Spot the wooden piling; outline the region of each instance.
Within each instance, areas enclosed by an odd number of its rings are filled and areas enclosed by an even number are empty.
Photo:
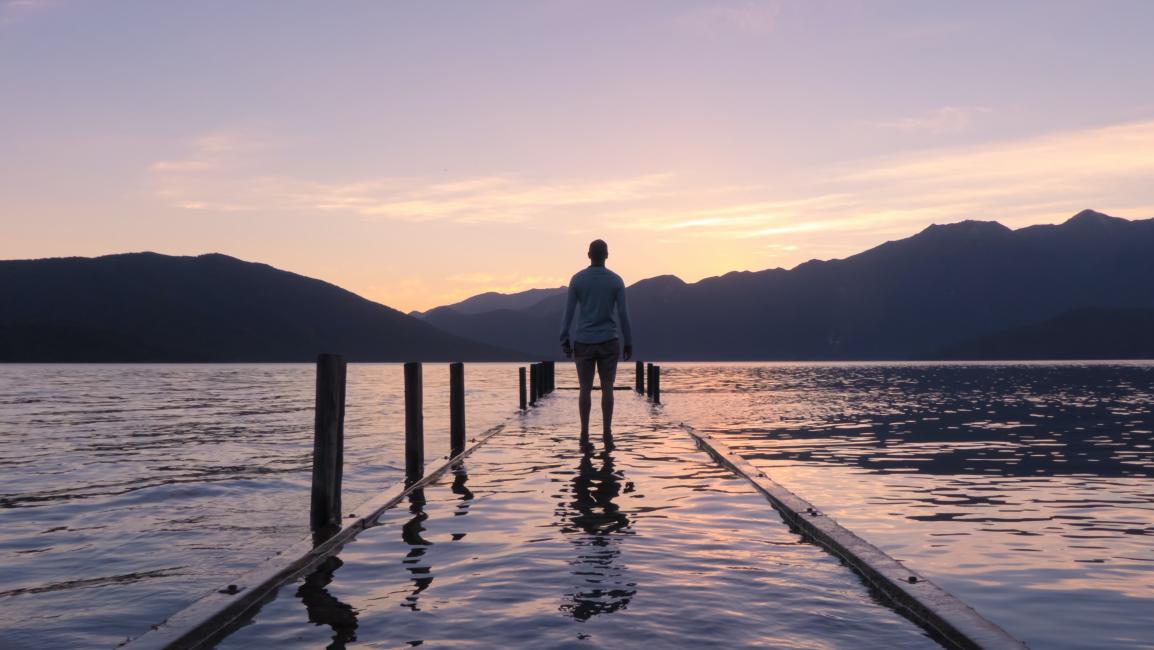
[[[644,363],[639,360],[635,362],[635,391],[640,394],[645,394]]]
[[[343,428],[346,386],[346,361],[338,354],[320,354],[316,363],[316,383],[313,464],[310,519],[311,531],[318,532],[334,526],[339,528],[341,521],[341,488],[342,484],[344,435]]]
[[[405,420],[405,447],[406,475],[408,479],[417,479],[423,475],[424,465],[423,408],[422,366],[420,362],[410,362],[404,364]]]
[[[518,368],[519,382],[519,409],[524,412],[527,408],[526,368],[523,367]]]
[[[653,371],[654,365],[651,363],[647,363],[646,366],[647,370],[646,385],[646,394],[647,398],[652,399],[653,395]]]
[[[529,377],[530,381],[529,388],[529,403],[531,406],[535,406],[538,398],[539,384],[539,369],[538,364],[534,363],[529,366]]]
[[[661,369],[660,366],[653,366],[652,389],[652,402],[655,404],[660,404]]]
[[[451,456],[455,456],[464,451],[466,438],[465,399],[464,365],[460,362],[450,363],[450,438]]]

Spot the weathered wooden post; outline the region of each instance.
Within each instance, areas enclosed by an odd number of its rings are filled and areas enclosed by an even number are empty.
[[[647,370],[646,385],[646,395],[651,401],[653,396],[654,374],[654,365],[651,363],[647,363],[646,366]]]
[[[330,354],[320,354],[316,363],[316,382],[313,465],[310,520],[310,527],[315,533],[333,525],[339,526],[341,521],[341,488],[342,484],[344,435],[343,428],[346,386],[346,363],[340,355]]]
[[[645,394],[644,365],[642,361],[638,360],[635,364],[635,391],[640,394]]]
[[[660,404],[661,367],[659,366],[654,366],[652,393],[652,400],[654,404]]]
[[[423,474],[424,461],[422,366],[420,362],[404,363],[405,422],[405,447],[406,475],[409,480],[420,478]]]
[[[519,409],[524,412],[527,408],[526,381],[526,367],[518,367],[519,383]]]
[[[464,451],[466,436],[465,399],[464,366],[462,362],[450,363],[450,438],[451,456],[456,456]]]
[[[529,392],[529,401],[530,405],[535,406],[537,401],[539,388],[539,369],[538,364],[534,363],[529,366],[530,383]]]

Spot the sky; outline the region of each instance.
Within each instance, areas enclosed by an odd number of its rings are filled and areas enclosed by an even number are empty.
[[[601,237],[610,244],[609,265],[629,283],[667,273],[691,281],[732,271],[794,266],[809,259],[840,258],[943,222],[994,219],[1012,227],[1063,221],[1085,207],[1128,218],[1154,218],[1154,1],[1124,1],[648,1],[544,0],[519,2],[253,1],[0,0],[0,260],[150,251],[179,255],[219,252],[326,280],[401,310],[425,309],[479,293],[561,285],[586,263],[587,242]]]

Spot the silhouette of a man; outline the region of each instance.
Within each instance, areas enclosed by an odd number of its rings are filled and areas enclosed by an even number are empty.
[[[619,276],[605,267],[608,251],[607,243],[598,239],[589,244],[588,256],[591,265],[573,276],[569,283],[567,302],[560,335],[561,345],[566,357],[575,359],[580,388],[579,407],[582,437],[588,434],[594,371],[599,375],[602,393],[603,433],[607,436],[611,434],[614,402],[613,388],[618,360],[623,348],[617,332],[619,323],[625,360],[632,358],[632,338],[623,282]],[[580,309],[572,339],[570,333],[578,304]],[[615,324],[613,317],[614,309],[619,317]]]

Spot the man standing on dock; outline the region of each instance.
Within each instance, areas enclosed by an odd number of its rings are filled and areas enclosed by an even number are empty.
[[[613,390],[618,360],[622,350],[622,342],[618,336],[618,324],[623,342],[624,359],[628,361],[632,356],[632,336],[625,296],[625,286],[620,276],[605,267],[608,251],[607,244],[598,238],[589,245],[588,255],[591,265],[573,276],[569,283],[567,301],[560,337],[562,349],[567,357],[575,359],[580,388],[579,397],[579,409],[582,438],[588,435],[594,372],[599,376],[602,392],[603,432],[605,436],[611,435],[614,400]],[[580,310],[572,340],[570,334],[576,309],[580,304]],[[613,317],[615,308],[618,316],[617,323]]]

